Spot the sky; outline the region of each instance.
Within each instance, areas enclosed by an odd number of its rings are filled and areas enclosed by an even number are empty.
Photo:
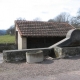
[[[40,18],[41,21],[49,21],[47,20],[52,19],[59,15],[60,13],[65,12],[70,13],[71,16],[76,16],[77,14],[77,12],[80,7],[80,0],[0,0],[0,29],[5,29],[5,30],[9,28],[10,28],[11,25],[14,25],[14,21],[21,17],[23,19],[30,20],[28,21],[32,20],[31,21],[35,19],[36,18]]]

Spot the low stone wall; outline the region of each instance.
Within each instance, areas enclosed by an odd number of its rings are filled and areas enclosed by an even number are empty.
[[[21,61],[26,60],[26,52],[28,52],[31,51],[29,52],[33,51],[31,52],[38,50],[36,51],[41,50],[43,51],[44,58],[50,54],[50,49],[46,48],[40,48],[38,49],[29,49],[17,50],[11,50],[3,51],[3,58],[5,62],[10,62],[17,61]]]
[[[80,47],[55,47],[54,50],[57,58],[62,58],[72,56],[80,55]]]
[[[71,56],[80,55],[80,47],[63,47],[62,49],[62,53],[65,54],[67,55],[65,56]]]
[[[3,60],[6,62],[19,61],[27,59],[26,58],[26,53],[25,55],[26,51],[19,51],[13,50],[15,51],[12,50],[10,51],[3,51]]]
[[[5,42],[4,44],[0,44],[0,52],[2,52],[4,50],[12,50],[17,49],[16,45],[13,43],[8,43],[6,44]]]

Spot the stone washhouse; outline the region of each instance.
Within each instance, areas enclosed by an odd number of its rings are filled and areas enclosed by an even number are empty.
[[[25,60],[29,63],[40,62],[44,60],[47,56],[51,56],[51,57],[56,58],[63,57],[59,55],[62,54],[57,52],[57,50],[56,52],[57,46],[61,44],[61,46],[63,42],[67,40],[66,37],[67,32],[72,29],[76,30],[75,29],[73,26],[72,26],[66,23],[60,23],[48,22],[32,21],[19,20],[15,21],[16,37],[16,42],[18,49],[19,50],[11,50],[3,51],[3,55],[4,61],[9,62],[14,61],[18,61]]]
[[[74,29],[74,27],[67,23],[63,23],[49,22],[34,21],[19,20],[17,20],[16,22],[15,20],[16,35],[16,42],[18,49],[19,50],[24,49],[39,48],[43,48],[48,47],[52,45],[65,38],[68,31],[72,29]]]

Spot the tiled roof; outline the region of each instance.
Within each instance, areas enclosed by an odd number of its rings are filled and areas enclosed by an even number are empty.
[[[15,25],[16,25],[21,36],[25,36],[29,37],[34,36],[43,36],[41,37],[46,36],[66,36],[67,32],[72,29],[74,29],[74,27],[66,23],[61,23],[51,22],[47,22],[35,21],[31,21],[21,20],[17,20],[16,22],[15,20]]]

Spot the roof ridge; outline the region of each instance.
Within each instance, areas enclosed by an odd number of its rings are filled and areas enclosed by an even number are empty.
[[[62,23],[58,22],[54,22],[42,21],[33,21],[21,20],[16,20],[13,22],[17,23],[21,22],[19,23],[23,23],[26,22],[24,23],[29,22],[34,23],[32,22],[37,23],[35,22],[40,23],[45,23],[49,24],[50,23],[61,24],[70,24],[66,22],[60,22]]]

